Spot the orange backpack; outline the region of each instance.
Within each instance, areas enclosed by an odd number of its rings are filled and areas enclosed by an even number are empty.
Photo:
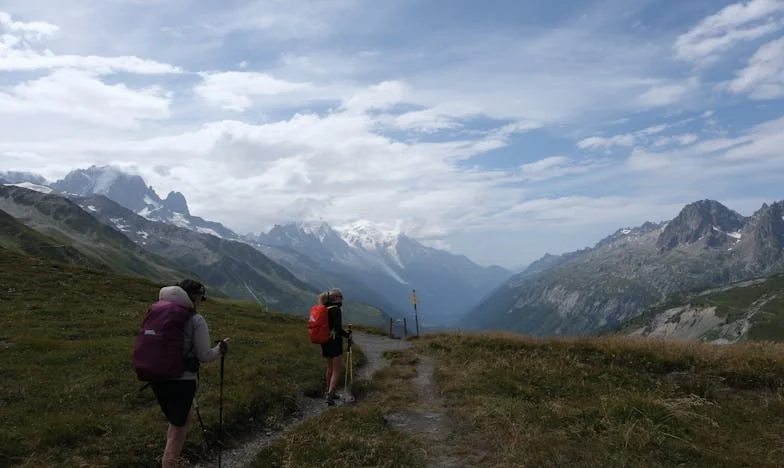
[[[328,315],[328,308],[320,304],[312,307],[310,313],[308,324],[308,330],[311,342],[315,344],[323,344],[328,342],[330,335]]]

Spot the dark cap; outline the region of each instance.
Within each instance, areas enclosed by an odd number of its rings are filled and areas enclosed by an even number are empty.
[[[200,296],[202,301],[206,300],[206,290],[205,286],[201,283],[190,279],[184,279],[176,285],[180,287],[190,296]]]

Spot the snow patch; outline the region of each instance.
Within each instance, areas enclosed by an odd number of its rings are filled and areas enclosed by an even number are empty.
[[[740,231],[730,232],[726,232],[722,230],[716,226],[712,226],[712,230],[718,232],[723,233],[730,237],[735,238],[737,243],[741,238],[742,235]]]
[[[170,219],[171,223],[177,226],[186,228],[190,229],[191,226],[190,223],[185,216],[181,213],[173,212]]]
[[[390,246],[402,233],[399,222],[394,227],[378,225],[366,220],[361,220],[351,224],[336,228],[344,241],[353,246],[366,250],[376,250],[382,247]]]
[[[326,238],[329,234],[332,229],[327,222],[319,221],[306,221],[301,222],[296,225],[297,229],[307,234],[317,237],[322,244]]]
[[[137,231],[136,234],[141,237],[145,239],[148,239],[150,234],[144,231]]]
[[[121,218],[109,218],[109,219],[115,226],[117,228],[122,231],[127,231],[129,230],[129,226],[124,222],[125,220]]]
[[[49,187],[36,184],[29,182],[20,182],[22,183],[8,184],[5,185],[11,186],[15,186],[20,187],[39,192],[48,194],[54,191]]]
[[[99,210],[94,206],[92,205],[88,205],[86,208],[91,211],[96,212]]]
[[[209,234],[219,238],[222,238],[222,236],[212,229],[203,227],[196,227],[195,231],[202,233]]]
[[[392,261],[401,268],[404,269],[405,267],[402,262],[399,256],[397,249],[398,242],[399,238],[395,238],[391,245],[388,246],[387,251],[388,255]]]
[[[145,207],[143,208],[137,212],[138,215],[143,217],[147,219],[151,219],[150,216],[150,215],[152,211],[149,207]]]
[[[622,234],[626,235],[632,232],[632,230],[627,228],[626,229],[622,229],[621,232]]]
[[[145,195],[143,201],[144,199],[144,203],[151,206],[155,209],[159,209],[163,206],[161,204],[152,199],[149,195]],[[148,209],[146,206],[144,209]]]

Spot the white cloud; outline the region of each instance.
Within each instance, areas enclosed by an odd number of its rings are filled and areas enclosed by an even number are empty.
[[[658,134],[670,128],[673,124],[658,124],[631,133],[614,135],[609,137],[588,137],[577,142],[577,146],[582,149],[607,149],[616,146],[622,146],[631,147],[650,136]]]
[[[747,67],[737,73],[737,77],[728,83],[727,88],[735,93],[748,93],[752,99],[775,99],[784,97],[784,36],[762,45],[749,60]]]
[[[655,141],[654,146],[659,147],[674,144],[685,146],[695,143],[699,138],[698,134],[690,133],[685,134],[662,137],[659,138]]]
[[[743,137],[739,139],[739,144],[729,149],[724,156],[726,160],[751,163],[761,160],[778,161],[780,166],[784,166],[784,158],[782,155],[782,148],[784,148],[784,117],[775,120],[769,121],[755,127]]]
[[[343,102],[342,107],[348,111],[360,113],[370,110],[383,110],[402,102],[409,96],[410,91],[410,87],[407,83],[397,80],[392,81],[385,81],[361,90],[356,91],[355,93]]]
[[[355,0],[334,0],[329,2],[291,1],[248,2],[233,8],[220,8],[198,25],[213,33],[222,35],[240,32],[261,32],[277,40],[289,40],[299,38],[318,38],[326,36],[333,32],[339,20],[346,21],[353,17],[351,7],[357,6]]]
[[[569,158],[562,156],[553,156],[530,163],[524,164],[520,167],[522,173],[533,175],[555,168],[557,168],[569,162]]]
[[[53,36],[60,29],[56,25],[46,22],[39,21],[27,22],[15,21],[10,14],[4,11],[0,10],[0,30],[4,29],[16,33],[21,33],[26,40],[36,40]]]
[[[696,77],[683,81],[652,86],[640,96],[638,101],[642,106],[649,107],[662,107],[672,105],[682,100],[686,95],[699,87],[699,81]]]
[[[107,57],[91,55],[57,54],[48,49],[39,47],[30,40],[32,34],[35,39],[47,39],[60,29],[55,25],[43,22],[22,23],[17,21],[13,21],[8,13],[0,11],[0,24],[12,33],[0,35],[0,71],[30,71],[61,68],[78,68],[104,74],[123,72],[142,74],[157,74],[180,73],[181,69],[172,65],[151,60],[144,59],[134,56],[125,56]]]
[[[698,62],[710,62],[716,59],[719,54],[728,50],[740,41],[754,40],[781,29],[782,25],[779,15],[784,9],[784,3],[780,0],[751,0],[747,2],[740,2],[729,5],[712,15],[707,17],[690,30],[678,37],[674,45],[676,56],[686,60]]]
[[[232,72],[204,73],[202,76],[204,80],[193,89],[204,101],[211,105],[233,111],[243,111],[254,105],[254,98],[273,96],[315,90],[311,83],[296,83],[279,79],[266,73],[250,72]]]
[[[112,127],[126,128],[135,126],[138,121],[145,119],[165,119],[169,117],[170,94],[157,87],[133,89],[123,84],[106,84],[95,76],[82,71],[72,70],[58,70],[47,76],[15,85],[6,91],[0,90],[0,114],[35,115],[56,115],[93,124]]]
[[[582,140],[577,143],[577,146],[582,149],[605,149],[614,146],[633,146],[635,143],[635,137],[631,134],[624,134],[608,137],[590,137]]]
[[[764,174],[772,168],[784,168],[784,160],[781,156],[781,149],[784,145],[784,117],[765,122],[752,128],[735,138],[720,138],[702,141],[692,145],[696,139],[690,135],[682,135],[674,141],[686,145],[692,144],[686,148],[680,147],[662,151],[655,151],[636,148],[626,160],[626,165],[630,170],[647,172],[660,170],[668,177],[687,177],[709,179],[720,174],[731,175],[737,179],[743,171],[760,174]]]
[[[187,196],[193,212],[242,232],[258,231],[278,222],[317,216],[337,225],[363,219],[397,225],[412,235],[474,257],[485,238],[468,232],[504,233],[517,242],[505,251],[492,244],[492,255],[504,262],[523,263],[508,252],[533,244],[536,251],[585,246],[606,227],[670,208],[677,196],[687,202],[724,187],[747,182],[761,168],[770,169],[781,145],[774,132],[729,133],[720,139],[686,131],[675,116],[688,104],[699,125],[707,93],[696,92],[710,77],[683,79],[666,59],[673,40],[650,29],[643,35],[627,35],[624,15],[604,9],[539,28],[426,28],[406,15],[433,14],[422,2],[369,2],[365,0],[212,3],[172,0],[139,9],[135,2],[90,0],[62,10],[54,1],[7,0],[2,5],[15,15],[0,25],[0,70],[5,71],[0,91],[0,166],[38,171],[55,180],[73,168],[112,163],[139,172],[160,193],[178,189]],[[766,4],[755,0],[739,13],[705,21],[681,38],[682,51],[698,64],[774,24],[753,9]],[[758,71],[737,74],[746,80],[738,99],[758,92],[772,78]],[[710,102],[717,115],[705,115],[721,124],[727,108],[718,100]],[[775,58],[761,53],[747,65],[770,67]],[[587,158],[578,150],[606,151],[607,159]],[[576,130],[592,128],[569,154]],[[21,21],[43,17],[50,29]],[[623,10],[639,8],[622,2],[607,2]],[[537,243],[523,230],[537,226]],[[709,178],[721,171],[731,174],[723,180]],[[602,127],[603,122],[625,123],[624,127]],[[619,159],[618,151],[627,151],[629,159]],[[455,241],[458,232],[467,246]]]
[[[559,178],[566,176],[581,174],[600,169],[608,165],[610,161],[590,160],[576,161],[563,156],[553,156],[536,161],[531,163],[527,163],[520,166],[520,177],[522,181],[537,182]]]

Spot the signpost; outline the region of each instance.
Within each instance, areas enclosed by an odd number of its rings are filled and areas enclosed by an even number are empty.
[[[416,329],[417,337],[419,337],[419,330],[418,309],[417,311],[418,299],[416,293],[414,289],[412,289],[412,293],[409,297],[410,302],[413,304],[414,312],[415,313]]]

